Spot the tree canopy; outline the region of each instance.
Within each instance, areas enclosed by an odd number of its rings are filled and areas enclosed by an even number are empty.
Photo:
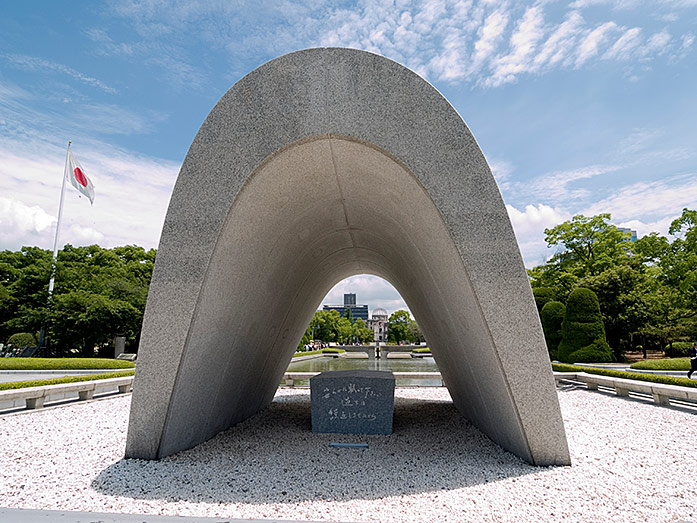
[[[405,310],[397,310],[389,317],[388,324],[388,343],[398,344],[402,342],[408,342],[412,343],[423,339],[417,324],[411,317],[409,312]]]
[[[628,234],[620,231],[610,223],[610,214],[587,217],[580,215],[545,231],[548,246],[558,248],[554,255],[544,264],[528,271],[537,304],[540,309],[549,301],[566,302],[571,292],[578,287],[588,288],[597,295],[607,340],[619,359],[623,350],[635,345],[651,343],[661,346],[672,341],[697,336],[697,211],[686,209],[672,222],[667,237],[653,232],[631,243]]]
[[[91,356],[97,346],[111,347],[114,336],[125,336],[132,347],[128,350],[135,350],[140,332],[156,251],[152,249],[147,251],[137,246],[125,246],[106,249],[96,245],[81,247],[66,245],[58,254],[55,277],[55,286],[50,306],[48,302],[48,283],[51,271],[51,252],[37,247],[24,247],[18,251],[0,251],[0,339],[5,340],[12,334],[19,332],[38,333],[44,321],[46,321],[48,346],[51,353],[60,356],[72,354]]]
[[[352,323],[350,317],[341,317],[338,311],[334,310],[320,310],[315,312],[313,317],[300,343],[300,347],[311,340],[315,340],[327,343],[334,342],[343,345],[357,342],[362,343],[372,343],[374,335],[372,329],[367,328],[365,323],[360,317]]]

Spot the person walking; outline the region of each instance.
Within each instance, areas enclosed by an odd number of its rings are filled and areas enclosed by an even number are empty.
[[[688,379],[690,379],[693,372],[697,371],[697,341],[695,341],[692,347],[688,351],[688,355],[690,358],[691,367],[689,372],[687,374]]]

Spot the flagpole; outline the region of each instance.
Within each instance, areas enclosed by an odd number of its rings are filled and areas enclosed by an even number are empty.
[[[58,245],[59,239],[60,227],[62,219],[63,207],[65,190],[67,177],[66,172],[69,156],[71,142],[69,139],[66,155],[66,159],[60,196],[59,207],[54,242],[50,277],[48,291],[47,305],[50,307],[51,300],[54,287],[57,262]],[[44,319],[41,327],[39,343],[39,349],[43,349],[45,346],[46,324],[46,319]]]

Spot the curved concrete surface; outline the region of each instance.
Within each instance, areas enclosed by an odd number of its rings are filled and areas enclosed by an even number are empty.
[[[529,462],[541,465],[569,463],[569,455],[551,369],[533,298],[510,222],[493,176],[470,131],[448,102],[430,85],[408,69],[385,58],[361,51],[332,48],[300,51],[273,60],[244,77],[225,94],[202,125],[181,168],[166,217],[147,304],[135,380],[126,453],[127,457],[154,459],[194,446],[269,405],[297,344],[319,303],[334,284],[353,274],[371,273],[389,280],[408,303],[431,346],[434,357],[458,409],[497,443]]]

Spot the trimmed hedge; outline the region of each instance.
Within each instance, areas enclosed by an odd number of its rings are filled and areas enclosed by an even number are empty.
[[[539,313],[543,309],[546,304],[555,300],[556,296],[554,290],[548,287],[537,287],[532,289],[533,294],[536,304]]]
[[[693,347],[693,343],[691,342],[678,341],[672,343],[672,349],[670,345],[665,345],[665,355],[671,358],[687,357],[689,348]]]
[[[612,351],[606,341],[599,340],[570,354],[569,356],[569,360],[576,363],[609,363],[613,361]]]
[[[690,369],[690,359],[686,357],[684,358],[658,359],[644,360],[633,363],[630,367],[634,369],[651,370],[664,370],[687,371]]]
[[[563,303],[556,301],[548,301],[542,308],[540,315],[541,322],[547,346],[551,359],[557,359],[557,350],[562,338],[562,333],[561,328],[565,313],[566,307]]]
[[[42,380],[21,381],[15,382],[0,383],[0,390],[10,390],[30,387],[51,385],[78,382],[115,378],[134,375],[135,370],[126,370],[126,371],[106,373],[88,375],[72,376]]]
[[[584,372],[590,374],[596,374],[627,379],[641,381],[697,388],[697,380],[692,380],[687,378],[625,371],[620,371],[608,369],[581,366],[558,363],[552,363],[553,370],[559,372]]]
[[[129,369],[135,367],[135,363],[130,361],[104,358],[0,358],[0,370],[79,370],[102,369]]]
[[[579,362],[588,362],[588,358],[593,357],[593,361],[602,362],[613,361],[612,352],[607,344],[597,296],[592,290],[584,288],[576,288],[571,293],[567,301],[565,314],[562,324],[562,340],[559,344],[557,352],[557,359],[566,363]],[[574,354],[580,359],[573,359]]]

